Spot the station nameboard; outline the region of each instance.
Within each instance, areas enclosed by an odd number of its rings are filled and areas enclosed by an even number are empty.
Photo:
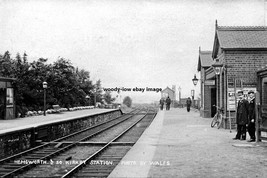
[[[205,80],[204,84],[207,85],[215,85],[215,80]]]

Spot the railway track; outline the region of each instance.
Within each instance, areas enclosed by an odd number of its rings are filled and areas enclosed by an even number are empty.
[[[119,142],[119,139],[123,139],[124,135],[128,133],[128,138],[130,133],[132,128],[133,128],[143,119],[148,116],[148,111],[142,118],[133,124],[122,132],[116,137],[104,146],[94,154],[86,159],[86,160],[64,175],[62,176],[63,178],[68,177],[80,177],[107,177],[111,172],[119,163],[126,153],[127,153],[137,140],[139,138],[135,138],[132,142]],[[152,121],[155,116],[156,115],[150,113],[151,117],[150,118],[150,122]]]
[[[118,160],[121,159],[135,142],[132,140],[128,142],[114,142],[123,136],[122,135],[126,133],[148,115],[148,112],[144,113],[145,111],[135,110],[107,123],[103,123],[93,127],[75,133],[48,143],[44,143],[41,145],[11,157],[0,160],[0,177],[43,177],[69,177],[79,172],[80,167],[86,165],[91,164],[89,160],[95,159],[97,156],[103,161],[107,160],[110,151],[111,153],[114,149],[120,150],[116,158],[110,158],[113,164],[109,166],[106,166],[105,174],[109,172],[106,170],[111,170],[118,164]],[[112,134],[117,136],[109,141],[103,139],[102,143],[99,139],[93,140],[92,139],[102,134],[110,132],[113,127],[116,131],[123,127],[121,134],[116,133]],[[87,171],[83,172],[83,176],[87,172],[87,176],[95,174],[87,170]],[[110,150],[103,158],[99,156],[105,155],[105,150]],[[126,128],[121,126],[124,124],[131,126]],[[83,154],[79,154],[79,150],[84,150]],[[47,168],[53,169],[48,173],[44,172],[50,169]],[[99,174],[103,176],[103,173]],[[131,119],[133,123],[130,122]]]

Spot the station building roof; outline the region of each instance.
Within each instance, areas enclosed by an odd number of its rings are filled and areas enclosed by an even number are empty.
[[[161,93],[168,91],[170,91],[174,93],[176,92],[167,86],[166,88],[161,91]]]
[[[213,48],[212,57],[215,58],[217,54],[218,50],[219,47],[223,49],[234,50],[267,50],[267,26],[218,26],[216,21],[216,27],[214,44]]]

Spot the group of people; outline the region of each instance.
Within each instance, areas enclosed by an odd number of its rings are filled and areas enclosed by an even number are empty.
[[[249,142],[255,142],[256,137],[255,136],[255,116],[256,118],[255,109],[255,100],[254,93],[253,91],[249,91],[248,93],[248,97],[247,101],[244,97],[243,91],[239,91],[238,93],[239,99],[237,109],[236,121],[237,127],[237,133],[234,139],[235,140],[246,140],[246,133],[247,129],[250,136],[250,138]]]
[[[169,97],[169,95],[166,99],[165,101],[164,98],[161,98],[160,101],[160,109],[163,110],[165,102],[166,104],[166,110],[170,110],[171,99]],[[187,110],[189,113],[190,111],[190,109],[192,101],[191,100],[189,96],[186,102]]]
[[[170,100],[169,95],[166,99],[166,102],[163,97],[162,99],[161,97],[160,102],[160,108],[162,111],[164,107],[164,103],[166,103],[166,110],[170,110],[171,98]]]

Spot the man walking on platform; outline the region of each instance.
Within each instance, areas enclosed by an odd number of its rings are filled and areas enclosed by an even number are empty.
[[[192,101],[191,100],[189,96],[186,102],[187,107],[187,111],[190,112],[190,109]]]
[[[170,100],[169,95],[166,100],[166,110],[170,110],[171,98]]]
[[[160,109],[163,110],[164,104],[164,99],[162,97],[160,100]]]
[[[246,126],[248,123],[248,105],[249,105],[247,100],[245,100],[243,95],[243,91],[239,91],[238,94],[240,100],[238,102],[236,118],[237,129],[237,133],[235,138],[233,138],[234,140],[238,139],[242,140],[246,140]]]
[[[256,139],[255,134],[255,100],[254,93],[253,91],[249,91],[248,93],[249,97],[248,100],[249,104],[248,111],[249,112],[248,115],[248,132],[250,136],[250,140],[247,142],[255,142]]]

